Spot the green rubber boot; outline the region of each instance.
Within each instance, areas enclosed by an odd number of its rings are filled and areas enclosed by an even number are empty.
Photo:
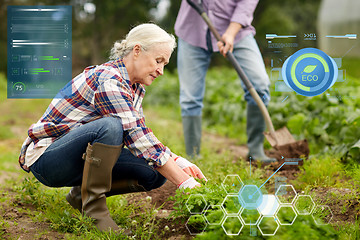
[[[106,193],[111,190],[112,180],[112,169],[119,157],[122,149],[122,145],[116,146],[108,145],[96,142],[91,145],[89,142],[84,157],[85,161],[81,188],[82,208],[82,213],[89,217],[95,219],[95,226],[101,231],[110,231],[108,230],[117,231],[120,229],[111,217],[106,204]]]
[[[263,148],[264,136],[263,132],[265,131],[266,127],[265,121],[262,115],[260,110],[257,105],[251,105],[247,104],[247,133],[248,139],[247,143],[249,151],[248,156],[249,159],[263,162],[264,163],[270,163],[278,161],[274,158],[271,158],[266,155]]]
[[[185,142],[186,152],[189,157],[193,159],[199,157],[201,141],[201,128],[202,116],[183,116],[182,119],[183,126],[183,130]]]
[[[143,192],[147,191],[144,187],[139,184],[137,180],[133,180],[129,179],[130,180],[121,180],[113,181],[111,185],[111,189],[110,192],[105,193],[106,197],[123,194],[130,193],[139,192]],[[74,186],[74,188],[73,186],[67,195],[66,194],[66,199],[71,206],[75,209],[79,210],[81,213],[82,209],[81,187],[79,186]]]

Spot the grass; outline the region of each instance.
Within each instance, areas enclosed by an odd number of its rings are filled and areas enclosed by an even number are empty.
[[[151,239],[162,238],[168,230],[162,226],[156,216],[157,209],[148,205],[145,200],[136,204],[130,204],[125,196],[115,196],[108,198],[107,202],[113,219],[123,228],[132,230],[132,236],[116,236],[112,233],[100,233],[93,226],[91,220],[70,207],[64,199],[69,188],[54,189],[45,187],[35,180],[31,174],[27,174],[18,168],[17,159],[20,147],[26,136],[26,129],[39,118],[51,100],[6,100],[4,76],[0,75],[0,108],[2,112],[0,119],[0,166],[3,172],[11,173],[12,179],[4,182],[1,191],[0,213],[12,208],[29,215],[34,222],[43,222],[48,223],[52,231],[59,232],[66,239]],[[244,111],[245,104],[241,97],[241,91],[235,74],[224,69],[213,69],[208,73],[209,85],[206,97],[208,102],[204,110],[204,133],[202,143],[201,158],[195,161],[209,180],[204,187],[189,192],[204,195],[208,204],[221,205],[226,193],[221,185],[228,174],[237,174],[245,184],[262,185],[273,172],[272,169],[255,167],[250,168],[249,164],[238,157],[234,157],[229,148],[229,144],[246,142]],[[359,208],[358,196],[360,179],[360,167],[355,163],[342,162],[340,155],[321,153],[310,157],[301,168],[295,179],[287,182],[293,185],[298,193],[311,194],[317,204],[326,204],[338,210],[340,215],[357,214],[352,208]],[[176,76],[166,72],[166,82],[160,79],[149,88],[144,101],[147,124],[151,127],[157,137],[175,153],[186,156],[182,131],[180,109],[178,105],[178,96],[174,90],[179,88]],[[328,226],[316,226],[311,216],[299,215],[292,226],[281,226],[273,239],[355,239],[359,236],[359,222],[354,215],[354,220],[343,224],[334,222]],[[183,227],[190,214],[185,204],[189,200],[189,195],[179,193],[173,198],[176,202],[175,211],[172,216]],[[208,226],[203,235],[196,236],[197,239],[232,239],[225,235],[222,228],[218,226]],[[239,89],[239,93],[223,92],[216,94],[214,81],[229,78],[230,84]],[[249,236],[252,230],[249,226],[244,226],[240,239],[264,239],[257,230],[257,236]],[[0,216],[0,238],[7,237],[6,229],[10,228],[8,220]],[[274,190],[274,177],[262,189],[263,195]],[[217,103],[225,100],[221,97],[229,98],[229,109]],[[279,111],[274,118],[282,122],[283,114]],[[264,229],[273,227],[271,222],[264,222]],[[301,116],[293,119],[292,123],[296,126],[296,121],[303,121]],[[315,194],[324,191],[330,191],[328,195],[319,196]],[[201,225],[201,219],[194,218],[192,223]],[[215,117],[213,111],[228,111]],[[38,233],[37,238],[48,234],[45,230]],[[229,228],[236,228],[236,222],[229,222]],[[352,190],[347,193],[341,192],[344,188]],[[274,99],[282,99],[284,95],[278,95]],[[225,116],[231,112],[238,112],[234,115]],[[218,99],[212,99],[218,95],[222,96]],[[223,124],[230,121],[235,124]],[[340,189],[338,192],[330,189]]]
[[[347,148],[334,136],[343,129],[350,132],[342,131],[341,136],[351,136],[352,126],[359,123],[351,114],[356,108],[359,99],[355,89],[359,89],[357,71],[348,71],[348,83],[339,90],[344,97],[347,93],[356,98],[351,100],[345,97],[340,101],[331,97],[327,99],[316,97],[310,100],[304,99],[300,97],[290,96],[290,102],[283,104],[279,103],[287,94],[274,93],[273,100],[276,104],[271,107],[275,113],[272,117],[279,122],[286,122],[291,129],[303,139],[302,131],[312,135],[317,132],[321,135],[331,133],[316,141],[324,141],[339,147],[343,150],[335,154],[325,144],[317,146],[317,142],[310,142],[311,151],[320,153],[311,156],[298,173],[295,180],[291,182],[299,193],[312,193],[317,203],[327,203],[336,208],[335,203],[340,204],[340,214],[354,214],[355,220],[358,210],[349,213],[349,208],[359,208],[359,202],[356,195],[359,191],[359,164],[349,164],[342,161],[342,154]],[[219,69],[211,69],[206,79],[209,84],[205,98],[204,119],[205,131],[236,139],[238,143],[244,144],[246,137],[244,131],[244,116],[226,119],[227,110],[232,108],[232,100],[241,101],[238,95],[232,95],[228,92],[218,92],[214,101],[213,94],[218,89],[212,84],[220,79],[227,79],[227,84],[235,87],[237,79],[230,71],[222,70],[223,74],[219,74]],[[227,174],[238,174],[243,181],[264,182],[267,170],[256,169],[249,180],[249,166],[243,161],[237,161],[233,165],[233,159],[227,151],[228,146],[219,144],[210,148],[206,147],[210,145],[208,139],[203,139],[201,155],[204,157],[196,162],[205,171],[205,175],[209,178],[210,189],[220,184]],[[151,87],[150,91],[156,88],[156,106],[150,105],[161,118],[170,119],[176,123],[181,119],[179,106],[173,101],[163,101],[167,98],[161,98],[161,84],[156,82]],[[329,231],[329,239],[352,239],[357,234],[358,221],[353,221],[348,228],[338,226],[336,230],[332,229],[322,230],[312,225],[308,232],[314,232],[308,239],[321,239],[323,235],[316,232]],[[341,126],[335,121],[323,124],[331,124],[321,129],[321,122],[311,122],[307,126],[306,121],[312,120],[311,115],[300,114],[304,103],[310,112],[322,108],[328,119],[344,114],[348,116],[341,121]],[[316,191],[320,189],[342,189],[347,188],[351,189],[351,194],[337,193],[337,198],[342,198],[341,202],[337,202],[334,198],[322,199]],[[220,230],[210,231],[200,238],[221,238]],[[176,76],[171,75],[166,77],[166,84],[178,88]],[[231,111],[244,112],[244,105],[243,101],[239,103],[234,103],[236,107]],[[284,108],[293,108],[295,115],[287,117]],[[276,239],[287,239],[285,234],[279,232]],[[299,229],[304,229],[306,235],[308,227],[299,225]],[[352,61],[344,61],[348,69]],[[178,147],[175,143],[174,147],[184,152],[182,146]],[[292,234],[298,234],[296,229],[288,231]],[[220,102],[225,102],[227,109],[223,108]],[[315,112],[314,119],[322,116]],[[184,213],[187,209],[180,208],[179,212]],[[298,238],[305,239],[304,234],[300,234]],[[219,155],[219,149],[226,149]],[[305,222],[313,220],[304,217]],[[355,141],[344,138],[343,141]],[[177,93],[173,91],[172,97]],[[170,147],[172,149],[171,141],[169,141]],[[335,109],[340,106],[340,111]],[[155,101],[151,97],[149,101]],[[206,171],[215,169],[217,171]],[[271,187],[269,183],[266,187]],[[177,139],[173,141],[178,143]],[[180,203],[186,200],[182,199]]]
[[[304,165],[301,169],[301,171],[293,187],[301,188],[301,185],[305,184],[312,188],[321,187],[349,187],[350,185],[347,178],[345,177],[346,173],[338,157],[330,156],[321,156],[317,157],[312,157],[309,161],[305,161]],[[332,166],[330,167],[324,167],[326,166]]]
[[[341,161],[339,156],[327,155],[312,156],[304,165],[295,180],[291,182],[298,193],[307,194],[315,191],[312,195],[316,204],[331,204],[332,208],[337,203],[343,207],[341,214],[348,215],[348,209],[353,203],[346,204],[346,200],[357,200],[356,194],[359,190],[358,186],[352,184],[353,180]],[[210,180],[204,189],[194,192],[195,195],[199,193],[204,195],[209,204],[220,204],[226,195],[220,186],[222,182],[228,174],[237,174],[247,184],[254,183],[258,186],[266,180],[266,169],[254,168],[250,179],[249,165],[242,161],[237,161],[233,165],[233,156],[226,152],[222,155],[216,154],[220,148],[226,148],[229,146],[219,144],[209,149],[210,141],[203,138],[202,158],[196,161],[197,165],[200,166],[204,173]],[[309,234],[309,239],[321,239],[325,236],[329,239],[352,239],[358,223],[356,222],[352,223],[350,228],[337,227],[337,231],[330,226],[317,226],[314,222],[311,216],[300,216],[296,220],[293,226],[288,226],[282,227],[276,234],[276,239],[294,239],[289,236],[298,236],[298,239],[306,239],[304,234]],[[184,154],[183,144],[179,145],[179,141],[183,141],[182,137],[177,137],[181,132],[181,127],[178,121],[179,116],[176,109],[164,111],[164,107],[154,108],[153,109],[159,119],[169,118],[169,116],[173,116],[171,120],[167,120],[167,125],[165,126],[161,123],[149,120],[150,118],[157,119],[152,115],[148,115],[148,121],[157,136],[164,136],[164,142],[172,149],[178,150],[180,154]],[[336,202],[335,197],[329,198],[331,202],[326,199],[320,200],[316,193],[317,188],[348,188],[352,189],[353,194],[341,194],[343,201]],[[216,229],[216,227],[211,227],[203,235],[196,237],[200,239],[220,239],[225,236],[221,229]],[[190,216],[187,210],[183,204],[187,201],[187,197],[182,195],[177,197],[179,205],[177,210],[179,213],[178,217]],[[251,229],[244,227],[244,233],[249,233]],[[270,184],[266,184],[266,188],[272,188],[273,180]],[[171,125],[172,134],[165,130]],[[298,233],[300,228],[305,230]],[[338,193],[337,197],[342,193]]]
[[[343,57],[342,68],[342,69],[346,69],[348,75],[349,75],[358,79],[360,78],[360,71],[359,67],[358,67],[360,63],[360,59],[359,58],[351,57],[345,57],[344,59]]]

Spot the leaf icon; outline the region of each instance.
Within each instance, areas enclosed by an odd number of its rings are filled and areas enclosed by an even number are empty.
[[[314,71],[317,66],[318,65],[309,65],[305,67],[302,73],[305,72],[306,73],[310,73]]]

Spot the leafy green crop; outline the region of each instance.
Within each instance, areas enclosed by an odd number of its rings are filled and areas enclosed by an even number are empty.
[[[329,152],[344,154],[359,140],[360,132],[360,83],[359,79],[348,76],[346,82],[335,83],[331,90],[314,97],[307,97],[296,94],[292,92],[288,93],[284,92],[275,92],[273,84],[271,87],[272,98],[268,107],[275,129],[285,126],[287,126],[292,134],[299,140],[305,138],[309,141],[311,152],[312,154]],[[243,97],[244,93],[236,73],[233,69],[223,68],[213,68],[209,70],[206,80],[207,87],[204,99],[203,118],[204,125],[208,128],[213,129],[220,134],[239,139],[240,143],[245,143],[246,139],[245,131],[246,117],[246,103]],[[146,97],[145,104],[171,106],[172,108],[179,109],[179,85],[177,75],[167,72],[148,89],[148,94]],[[314,70],[314,66],[307,66],[306,71]]]
[[[274,217],[268,216],[262,216],[255,210],[249,210],[243,209],[238,214],[233,212],[226,214],[220,209],[228,202],[224,201],[227,195],[221,184],[213,184],[207,183],[204,187],[182,191],[178,190],[176,194],[171,200],[175,200],[175,212],[171,213],[175,216],[186,219],[186,225],[191,234],[196,235],[196,239],[227,239],[236,238],[257,240],[258,239],[267,239],[267,236],[262,236],[261,230],[265,234],[271,234],[275,232],[275,239],[331,239],[341,239],[340,232],[336,231],[332,225],[321,225],[316,223],[311,215],[301,215],[295,214],[294,208],[289,205],[283,205]],[[198,196],[201,195],[206,200],[207,206],[203,212],[196,214],[191,214],[189,210],[198,207],[200,202],[203,204],[203,201],[188,201],[194,196]],[[326,211],[316,211],[316,220],[323,219],[327,219]],[[249,223],[253,224],[250,227]],[[228,235],[233,234],[237,236]]]

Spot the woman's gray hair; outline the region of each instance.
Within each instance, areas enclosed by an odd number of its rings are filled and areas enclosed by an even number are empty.
[[[175,49],[176,45],[175,37],[171,34],[168,33],[164,30],[155,24],[149,23],[144,23],[146,24],[141,24],[135,27],[127,34],[125,39],[120,42],[119,41],[115,42],[111,50],[110,59],[114,60],[118,58],[122,58],[129,54],[132,50],[135,45],[140,45],[143,50],[147,51],[155,44],[168,44],[172,51]]]

